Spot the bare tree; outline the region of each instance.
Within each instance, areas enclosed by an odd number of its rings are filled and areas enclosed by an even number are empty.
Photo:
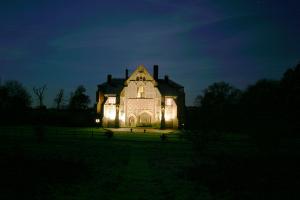
[[[62,89],[60,89],[54,100],[54,102],[56,103],[56,107],[58,111],[59,110],[64,99],[64,90]]]
[[[46,84],[44,85],[43,86],[38,88],[34,87],[33,86],[33,91],[36,96],[37,96],[39,102],[39,106],[41,109],[44,105],[43,102],[44,96],[44,92],[46,88]]]

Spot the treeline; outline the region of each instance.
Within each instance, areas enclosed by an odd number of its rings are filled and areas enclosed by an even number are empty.
[[[0,125],[21,125],[26,124],[39,125],[84,126],[89,126],[93,125],[94,109],[89,107],[90,101],[90,97],[86,93],[85,87],[81,85],[76,88],[76,90],[71,93],[70,97],[67,102],[65,97],[64,90],[60,89],[54,99],[55,108],[47,109],[44,103],[44,94],[47,89],[46,85],[39,87],[34,87],[33,92],[34,96],[33,97],[19,81],[7,81],[2,85],[0,85]],[[34,107],[32,105],[33,98],[37,98],[38,106]]]
[[[188,107],[185,128],[192,130],[198,130],[206,132],[215,132],[222,133],[233,132],[231,133],[247,132],[252,134],[252,136],[270,136],[283,135],[290,136],[296,134],[300,131],[300,120],[298,120],[300,113],[300,63],[296,67],[289,69],[285,72],[280,80],[273,80],[263,79],[248,87],[243,91],[226,82],[220,82],[214,83],[206,88],[195,100],[195,107]],[[80,85],[72,93],[66,105],[64,90],[60,89],[54,99],[55,108],[47,109],[44,104],[44,94],[47,89],[46,85],[32,88],[34,96],[33,98],[19,81],[8,81],[0,86],[0,124],[37,124],[71,126],[87,126],[94,125],[94,108],[89,108],[90,98],[87,94],[84,86]],[[38,106],[34,108],[31,104],[34,97],[38,100]]]
[[[296,67],[289,69],[285,72],[280,80],[273,80],[263,79],[258,81],[254,84],[249,86],[243,91],[226,82],[220,82],[214,83],[206,88],[201,95],[197,96],[195,100],[195,107],[191,107],[187,108],[187,112],[186,129],[197,130],[207,132],[230,133],[237,133],[241,132],[250,134],[254,137],[265,137],[267,138],[279,136],[292,136],[300,132],[300,122],[299,118],[300,114],[300,63]]]

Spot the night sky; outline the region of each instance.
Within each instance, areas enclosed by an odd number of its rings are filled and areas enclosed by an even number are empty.
[[[153,64],[158,64],[160,77],[168,73],[170,78],[185,86],[187,106],[193,104],[195,96],[201,93],[204,88],[216,81],[226,81],[242,89],[259,79],[266,78],[279,79],[285,70],[296,65],[300,60],[300,2],[295,1],[255,0],[217,0],[213,1],[205,0],[201,1],[193,0],[140,0],[136,1],[122,0],[95,1],[83,0],[51,0],[47,1],[35,0],[0,0],[0,75],[2,82],[8,80],[19,80],[32,93],[32,86],[41,86],[47,83],[46,100],[47,106],[53,106],[53,99],[60,88],[64,88],[67,96],[79,85],[83,84],[87,89],[93,103],[95,103],[95,97],[96,85],[105,81],[107,74],[111,73],[114,77],[124,77],[125,69],[129,67],[130,73],[138,64],[144,64],[152,74]]]

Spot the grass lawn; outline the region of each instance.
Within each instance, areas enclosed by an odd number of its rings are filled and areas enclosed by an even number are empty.
[[[142,130],[136,130],[132,133],[125,130],[119,131],[114,130],[113,138],[107,137],[106,130],[99,128],[74,128],[46,127],[44,136],[35,136],[33,127],[0,127],[0,199],[134,199],[180,199],[185,200],[204,199],[283,199],[299,199],[297,188],[299,174],[298,170],[299,141],[285,142],[277,156],[264,157],[259,155],[257,147],[250,142],[249,138],[241,135],[228,135],[221,140],[210,142],[200,151],[178,131],[166,131],[167,139],[163,142],[160,137],[162,133],[158,131],[147,130],[145,134]],[[293,153],[289,152],[293,148]]]
[[[140,133],[116,132],[111,139],[104,135],[105,130],[93,128],[67,128],[47,127],[42,142],[38,142],[31,127],[6,128],[2,127],[1,132],[0,152],[1,162],[0,199],[132,199],[193,199],[203,197],[210,199],[207,189],[191,183],[189,180],[180,179],[178,175],[181,170],[191,164],[193,151],[191,143],[180,137],[178,133],[169,133],[166,141],[161,141],[159,133]]]

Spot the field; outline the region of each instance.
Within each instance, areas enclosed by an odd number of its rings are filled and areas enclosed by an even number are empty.
[[[0,156],[0,199],[151,199],[249,199],[298,199],[299,170],[299,147],[299,141],[287,142],[283,141],[279,152],[271,156],[260,156],[259,151],[246,136],[228,135],[220,141],[211,141],[206,144],[205,148],[197,149],[188,138],[188,134],[177,131],[168,131],[164,132],[167,136],[166,140],[161,140],[161,132],[156,132],[139,130],[132,133],[126,131],[114,132],[112,138],[107,130],[99,128],[70,128],[44,127],[44,134],[36,134],[32,127],[1,127]]]

